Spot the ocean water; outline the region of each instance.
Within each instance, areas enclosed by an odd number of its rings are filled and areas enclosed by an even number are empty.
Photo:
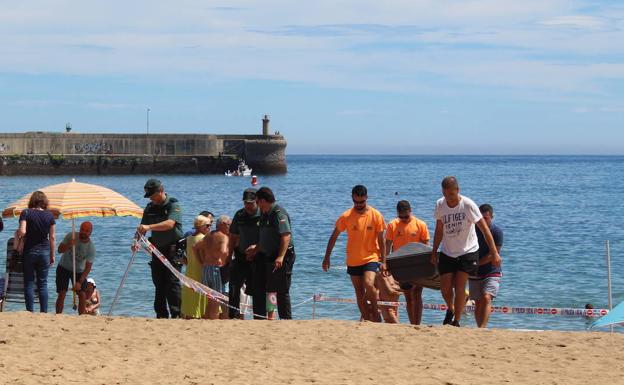
[[[291,217],[297,256],[291,293],[294,306],[319,293],[346,298],[354,297],[344,263],[346,234],[341,235],[332,255],[332,269],[326,273],[322,271],[321,264],[327,241],[337,217],[352,205],[350,191],[354,184],[365,184],[369,191],[369,204],[380,210],[387,221],[394,217],[396,202],[405,198],[412,203],[414,214],[425,221],[432,233],[434,226],[432,214],[435,201],[441,196],[440,181],[446,175],[458,176],[463,194],[479,203],[491,203],[495,209],[495,221],[505,232],[505,242],[502,253],[504,278],[496,305],[555,307],[582,307],[589,302],[596,308],[607,307],[608,299],[605,254],[605,240],[611,241],[614,305],[624,300],[624,206],[621,199],[624,188],[624,157],[549,156],[308,156],[288,156],[289,173],[281,176],[258,176],[260,185],[270,186]],[[182,202],[185,230],[190,228],[194,216],[203,209],[231,216],[241,205],[242,192],[250,183],[250,178],[229,178],[217,175],[187,176],[161,175],[161,179],[169,193]],[[129,249],[138,218],[92,218],[97,255],[92,276],[96,279],[103,301],[103,311],[107,312],[131,256]],[[114,314],[119,315],[152,317],[153,288],[145,254],[139,254],[132,268]],[[584,330],[590,321],[583,318],[529,315],[505,315],[496,313],[491,315],[490,326],[500,328]],[[70,180],[72,176],[0,177],[0,203],[2,207],[37,188]],[[78,181],[103,185],[118,191],[143,207],[147,202],[143,197],[143,184],[151,175],[129,176],[80,176]],[[360,315],[353,304],[316,303],[316,315],[320,318],[357,320]],[[6,242],[17,225],[17,219],[5,219],[5,231],[0,234],[0,253],[4,253]],[[309,319],[312,314],[311,302],[293,308],[294,318]],[[442,312],[424,310],[424,324],[439,324],[444,316]],[[440,293],[425,288],[423,300],[427,303],[443,303]],[[71,229],[71,221],[57,221],[58,238]],[[52,269],[49,278],[50,310],[55,299],[54,273]],[[8,310],[23,310],[23,305],[9,304]],[[468,316],[463,323],[473,327],[474,320]],[[66,303],[66,312],[71,312],[69,298]],[[406,314],[402,312],[401,321],[407,322]],[[0,266],[4,271],[4,257]]]

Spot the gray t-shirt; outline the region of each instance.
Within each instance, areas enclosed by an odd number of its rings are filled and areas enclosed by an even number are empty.
[[[94,243],[90,240],[84,244],[79,238],[79,233],[75,232],[76,246],[76,271],[80,272],[84,271],[85,267],[87,261],[93,263],[96,255],[96,251]],[[67,270],[71,271],[73,270],[72,255],[72,247],[69,247],[67,251],[63,253],[60,262],[59,261],[60,266]],[[72,234],[70,231],[64,238],[62,242],[66,245],[69,245],[72,238]]]

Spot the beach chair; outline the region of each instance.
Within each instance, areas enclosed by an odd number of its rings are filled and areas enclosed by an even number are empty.
[[[4,277],[0,278],[0,312],[4,311],[4,307],[6,303],[24,303],[23,263],[22,256],[17,253],[13,246],[14,238],[10,238],[7,242],[7,249],[6,270]],[[35,303],[39,302],[37,291],[35,289]]]

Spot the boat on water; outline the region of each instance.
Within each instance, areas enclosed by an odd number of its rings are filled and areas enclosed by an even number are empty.
[[[229,170],[225,172],[225,176],[229,177],[236,176],[251,176],[252,172],[252,168],[249,167],[244,161],[245,160],[240,160],[237,169],[233,171]]]

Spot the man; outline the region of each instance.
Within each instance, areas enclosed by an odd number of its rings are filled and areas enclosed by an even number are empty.
[[[228,248],[229,238],[229,228],[231,221],[228,216],[222,215],[217,220],[216,225],[216,229],[208,234],[199,242],[194,247],[195,253],[203,266],[203,272],[202,283],[214,290],[224,294],[224,286],[222,282],[221,269],[225,263],[229,252]],[[221,302],[208,298],[208,303],[204,319],[218,319],[220,313],[225,313],[225,309],[221,309]]]
[[[322,265],[323,271],[328,271],[330,267],[330,257],[336,241],[341,232],[347,231],[347,272],[350,276],[355,292],[359,309],[361,314],[361,319],[378,322],[380,321],[377,305],[377,291],[374,285],[376,273],[380,270],[386,275],[385,258],[384,230],[385,226],[384,219],[380,212],[371,206],[367,206],[367,188],[362,185],[355,185],[352,190],[353,207],[342,214],[338,219],[328,242],[324,259]]]
[[[430,238],[428,229],[426,223],[412,215],[412,211],[410,203],[406,200],[402,200],[397,203],[397,217],[388,224],[386,235],[386,250],[390,252],[398,250],[405,245],[409,243],[416,242],[427,245]],[[411,324],[420,325],[422,317],[422,286],[407,282],[400,285],[404,292],[406,301],[408,317]]]
[[[488,245],[492,251],[492,265],[500,266],[501,260],[495,246],[494,241],[485,221],[475,203],[467,197],[460,195],[459,183],[455,177],[449,176],[443,179],[442,184],[443,197],[436,202],[434,213],[436,224],[433,247],[431,255],[431,263],[438,266],[442,295],[448,308],[443,323],[459,327],[461,318],[466,301],[465,289],[468,276],[477,273],[479,255],[479,246],[475,230],[475,224],[481,229]],[[438,260],[438,248],[441,244],[441,252]]]
[[[254,255],[253,274],[253,310],[256,315],[255,318],[266,317],[267,311],[267,292],[276,292],[278,314],[280,319],[292,319],[291,306],[289,291],[291,283],[292,271],[296,257],[292,238],[290,218],[286,210],[281,206],[277,204],[272,190],[267,187],[261,187],[256,194],[256,202],[261,212],[258,242],[256,246],[249,249],[249,254]]]
[[[161,182],[156,179],[149,179],[144,186],[145,198],[149,198],[150,202],[145,208],[141,222],[137,229],[137,233],[144,234],[151,230],[150,241],[169,261],[180,272],[182,265],[177,253],[177,243],[183,236],[181,220],[182,216],[182,211],[177,199],[167,194]],[[154,308],[157,318],[180,318],[181,287],[179,279],[154,255],[152,259],[149,263],[151,268],[152,280],[155,287],[155,293]]]
[[[470,298],[475,301],[475,319],[479,328],[485,328],[488,323],[491,310],[491,304],[493,300],[497,295],[499,289],[502,276],[502,270],[501,266],[493,266],[493,256],[481,230],[477,227],[476,234],[478,239],[479,249],[479,265],[476,277],[469,277]],[[483,204],[479,208],[484,220],[487,225],[494,240],[496,251],[499,255],[503,245],[503,231],[493,223],[494,214],[494,210],[492,206],[488,204]]]
[[[253,256],[248,251],[248,247],[258,244],[260,215],[260,211],[256,203],[256,194],[257,190],[253,188],[247,188],[243,194],[243,208],[239,210],[234,214],[230,228],[229,248],[230,252],[228,258],[230,260],[229,313],[229,318],[238,319],[242,317],[238,309],[240,306],[240,293],[241,289],[244,285],[248,288],[247,293],[251,293],[252,281],[252,264]]]
[[[56,270],[56,288],[58,296],[56,302],[56,313],[59,314],[63,313],[65,298],[70,280],[73,285],[73,290],[78,293],[79,301],[79,314],[85,314],[86,298],[84,292],[87,289],[85,283],[92,268],[96,253],[95,245],[90,238],[93,228],[92,223],[87,221],[81,224],[78,233],[73,234],[69,232],[58,246],[58,251],[62,256]],[[75,258],[76,282],[73,281],[73,266],[72,248],[75,244]]]

